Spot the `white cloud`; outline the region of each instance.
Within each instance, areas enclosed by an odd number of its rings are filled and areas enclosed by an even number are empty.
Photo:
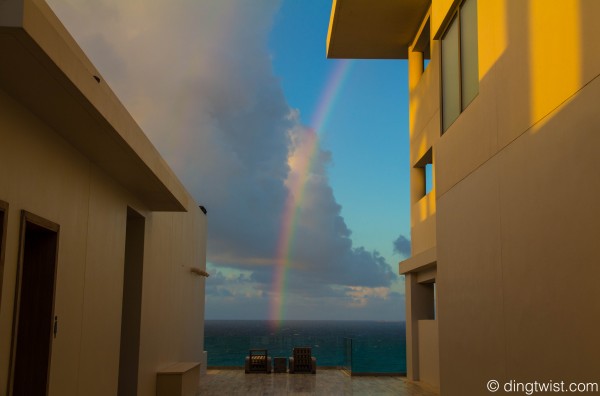
[[[236,0],[202,1],[117,1],[49,0],[50,4],[151,139],[199,203],[208,208],[208,259],[215,265],[247,271],[242,277],[233,279],[219,272],[207,280],[207,300],[234,315],[255,299],[266,313],[268,297],[273,298],[271,286],[286,199],[291,185],[299,177],[298,166],[312,152],[305,147],[315,133],[299,123],[298,111],[290,108],[285,99],[279,81],[273,72],[266,42],[279,1],[265,0],[255,2]],[[327,177],[327,167],[332,154],[318,149],[306,186],[303,199],[299,201],[299,217],[290,255],[292,259],[288,273],[289,293],[298,299],[286,298],[299,314],[315,304],[321,310],[326,303],[311,300],[316,293],[334,305],[342,307],[349,297],[358,303],[381,296],[398,277],[378,253],[355,247]],[[335,291],[335,285],[352,287],[347,295]]]
[[[347,295],[351,297],[352,300],[349,304],[349,306],[354,307],[365,307],[368,303],[370,298],[377,298],[387,300],[389,296],[390,292],[390,288],[386,287],[376,287],[374,288],[358,286],[350,286],[346,292]]]

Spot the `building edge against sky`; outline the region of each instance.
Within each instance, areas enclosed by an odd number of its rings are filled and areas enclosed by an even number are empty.
[[[45,2],[40,0],[8,0],[0,3],[0,352],[0,393],[37,392],[58,395],[156,394],[156,373],[173,362],[203,361],[206,217]]]
[[[406,283],[408,377],[437,386],[443,395],[483,395],[487,381],[553,382],[599,382],[600,352],[600,290],[596,285],[600,270],[596,246],[600,221],[599,133],[600,55],[596,47],[600,27],[595,21],[600,15],[600,2],[589,0],[552,2],[533,0],[441,0],[401,1],[333,0],[326,55],[331,58],[396,58],[408,60],[410,99],[411,226],[412,257],[399,264]],[[426,189],[428,176],[434,179],[431,190]]]

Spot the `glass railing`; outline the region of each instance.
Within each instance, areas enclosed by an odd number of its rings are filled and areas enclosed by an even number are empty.
[[[300,335],[234,336],[221,334],[205,336],[205,349],[208,353],[208,367],[243,367],[245,357],[250,349],[267,349],[270,357],[290,357],[294,347],[312,347],[312,356],[316,357],[318,367],[332,367],[344,369],[353,374],[406,374],[406,351],[404,334],[368,336],[342,337],[337,335],[307,336]]]
[[[344,359],[342,367],[345,370],[351,373],[352,371],[352,364],[353,340],[352,338],[344,338]]]
[[[227,367],[243,366],[245,357],[250,349],[267,349],[270,357],[290,357],[294,347],[312,347],[312,355],[316,357],[318,366],[327,367],[341,367],[343,363],[343,356],[342,351],[344,351],[343,339],[338,337],[274,336],[259,336],[217,337],[205,336],[205,349],[208,353],[208,366]]]
[[[404,339],[387,337],[371,338],[367,337],[363,338],[346,339],[344,352],[345,360],[343,368],[348,371],[353,375],[368,374],[395,374],[406,375],[406,348]]]

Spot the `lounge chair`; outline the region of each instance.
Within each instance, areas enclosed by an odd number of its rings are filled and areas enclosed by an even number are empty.
[[[245,373],[271,373],[271,357],[268,356],[268,351],[265,349],[253,349],[249,351],[249,355],[245,359]]]
[[[309,373],[316,374],[316,358],[311,355],[311,347],[297,347],[293,349],[293,356],[289,358],[289,373]]]

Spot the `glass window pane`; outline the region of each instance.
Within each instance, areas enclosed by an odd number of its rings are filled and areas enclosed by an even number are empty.
[[[445,131],[456,119],[460,113],[461,109],[460,96],[460,82],[459,59],[459,35],[457,19],[455,18],[451,23],[442,41],[442,116],[443,130]]]
[[[460,11],[461,39],[461,58],[462,80],[462,109],[464,110],[466,107],[474,98],[478,93],[479,80],[478,67],[478,47],[477,24],[477,0],[468,0],[463,3]]]

